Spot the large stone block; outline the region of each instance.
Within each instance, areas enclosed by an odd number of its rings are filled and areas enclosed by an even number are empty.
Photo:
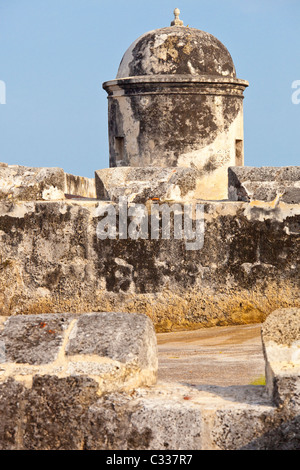
[[[66,196],[75,196],[83,198],[96,198],[95,183],[94,178],[87,178],[65,173],[63,169],[59,168],[42,168],[28,167],[16,165],[8,165],[3,162],[0,166],[0,200],[15,201],[49,201],[64,200]]]
[[[116,202],[122,197],[127,197],[129,202],[140,203],[145,203],[150,199],[155,198],[163,201],[174,200],[184,201],[199,198],[199,186],[198,181],[199,175],[199,171],[189,168],[168,168],[148,167],[142,168],[120,167],[100,170],[95,172],[97,198],[103,200],[110,200]]]
[[[118,393],[104,396],[89,408],[87,416],[87,435],[86,446],[87,450],[104,450],[108,449],[129,450],[182,450],[186,449],[193,450],[202,449],[202,412],[201,407],[191,404],[178,394],[176,389],[179,385],[174,383],[169,386],[169,394],[163,387],[152,390],[139,389],[135,395],[131,396]]]
[[[1,342],[4,346],[5,354],[3,363],[11,363],[37,365],[48,364],[56,360],[62,345],[66,331],[74,317],[70,315],[61,315],[44,314],[40,315],[28,316],[19,315],[8,318],[0,335]]]
[[[132,393],[116,392],[99,397],[98,384],[96,380],[85,375],[60,377],[43,374],[34,376],[31,387],[24,387],[18,382],[11,379],[0,382],[0,410],[1,414],[0,429],[0,450],[9,450],[166,450],[170,451],[189,450],[299,450],[300,422],[298,414],[273,406],[264,391],[264,387],[246,386],[237,387],[187,386],[176,383],[160,383],[150,388],[139,388]]]
[[[143,385],[151,385],[156,382],[157,366],[157,348],[155,331],[151,321],[147,316],[138,314],[106,313],[74,315],[52,314],[17,316],[7,319],[0,334],[0,341],[3,347],[1,358],[1,378],[16,378],[30,385],[35,376],[39,375],[56,376],[61,378],[70,376],[89,376],[98,383],[99,393],[117,390],[130,390]]]
[[[300,410],[300,308],[287,308],[285,309],[278,309],[269,316],[263,325],[262,332],[262,336],[266,365],[266,373],[267,389],[275,404],[293,408]]]
[[[284,202],[290,204],[300,204],[300,167],[291,167],[230,167],[228,170],[228,196],[230,200],[237,201],[245,201],[245,202],[257,200],[269,202],[275,200],[280,194],[280,199]]]
[[[84,445],[86,432],[84,426],[85,415],[89,407],[99,398],[97,381],[84,375],[80,376],[59,377],[55,376],[47,375],[40,376],[36,375],[33,379],[32,387],[27,392],[24,398],[24,415],[26,418],[22,424],[23,438],[23,448],[26,450],[82,450]]]
[[[186,386],[176,383],[161,383],[149,390],[139,389],[132,395],[119,394],[105,395],[89,408],[86,427],[87,432],[86,449],[91,450],[117,449],[122,450],[211,450],[299,450],[300,424],[299,416],[273,407],[262,386],[215,387],[211,386]]]
[[[25,390],[23,385],[11,378],[4,381],[0,381],[0,450],[17,450],[23,445],[20,441],[19,426],[21,425],[22,407],[23,395]],[[0,378],[1,376],[1,364],[0,366]]]
[[[156,382],[156,377],[158,364],[156,335],[151,320],[144,315],[137,314],[107,313],[98,313],[84,315],[79,318],[66,346],[66,356],[69,362],[68,372],[82,374],[86,372],[93,376],[102,377],[104,387],[110,389],[123,388],[128,389],[143,385],[150,385]],[[101,360],[93,360],[88,358],[101,358]],[[110,376],[112,383],[109,385]]]
[[[60,168],[37,168],[14,165],[8,165],[0,168],[0,200],[19,201],[46,200],[59,200],[64,199],[65,185],[65,172]]]

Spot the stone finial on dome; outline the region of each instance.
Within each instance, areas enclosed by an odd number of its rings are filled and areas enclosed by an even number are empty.
[[[171,22],[171,26],[183,26],[183,21],[179,19],[180,11],[177,7],[176,9],[175,7],[174,14],[175,19]]]

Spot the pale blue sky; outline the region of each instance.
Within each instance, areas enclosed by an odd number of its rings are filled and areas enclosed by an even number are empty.
[[[108,168],[107,106],[106,92],[102,89],[102,82],[115,78],[119,64],[125,51],[135,39],[145,32],[170,25],[175,7],[180,8],[184,24],[209,32],[222,41],[230,51],[236,66],[238,78],[249,80],[250,86],[245,93],[244,109],[245,117],[245,165],[266,166],[299,165],[300,121],[300,106],[292,103],[292,82],[300,79],[300,0],[159,0],[144,1],[138,0],[22,0],[0,0],[0,79],[6,83],[6,105],[0,104],[0,161],[31,166],[57,166],[75,174],[92,177],[95,169]]]

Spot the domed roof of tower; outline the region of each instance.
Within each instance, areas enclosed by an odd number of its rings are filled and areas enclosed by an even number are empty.
[[[125,53],[121,62],[116,79],[138,76],[161,75],[181,75],[202,76],[204,75],[236,78],[235,66],[230,54],[226,47],[214,36],[206,32],[193,28],[183,26],[183,22],[179,18],[179,10],[175,8],[174,12],[175,18],[169,27],[154,30],[144,34],[135,41]]]

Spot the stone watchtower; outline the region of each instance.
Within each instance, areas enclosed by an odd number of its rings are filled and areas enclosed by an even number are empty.
[[[175,17],[170,26],[146,33],[136,40],[125,53],[118,70],[116,79],[104,83],[103,88],[108,92],[108,112],[110,167],[183,167],[197,170],[199,179],[202,180],[203,195],[200,190],[200,197],[211,199],[227,198],[227,170],[229,166],[240,166],[244,164],[243,139],[243,93],[249,82],[237,78],[234,64],[230,54],[224,45],[211,34],[184,25],[179,18],[179,9],[174,10]]]

